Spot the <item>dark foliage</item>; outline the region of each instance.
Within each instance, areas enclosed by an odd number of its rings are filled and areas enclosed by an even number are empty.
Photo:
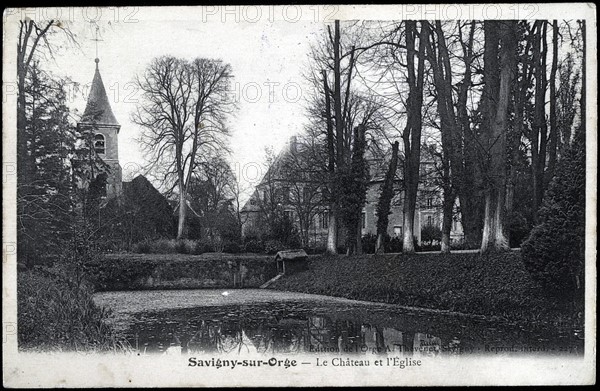
[[[244,251],[248,253],[261,253],[265,251],[264,243],[261,241],[257,239],[252,239],[247,241],[244,245]]]
[[[348,250],[348,254],[353,254],[356,250],[358,230],[358,225],[361,218],[361,212],[365,203],[369,177],[369,167],[364,156],[365,148],[365,129],[363,125],[355,127],[351,161],[350,165],[343,166],[337,176],[337,184],[339,191],[338,203],[340,212],[340,216],[346,230],[346,235]]]
[[[542,282],[545,286],[562,294],[583,294],[585,246],[585,184],[586,180],[585,157],[585,149],[583,135],[579,134],[574,140],[571,146],[560,161],[555,179],[551,183],[539,213],[541,223],[532,230],[530,237],[522,244],[523,261],[527,269],[533,277]]]
[[[377,240],[377,236],[376,234],[368,233],[362,237],[362,249],[364,253],[369,254],[373,254],[375,251],[376,244]]]
[[[225,253],[236,254],[241,253],[243,249],[241,245],[237,242],[228,240],[223,243],[223,252]]]
[[[287,249],[288,247],[284,245],[281,241],[275,240],[267,240],[265,243],[265,253],[272,255],[275,254],[280,251],[283,250]]]
[[[293,222],[287,215],[283,215],[274,219],[273,224],[270,228],[268,234],[264,236],[265,242],[271,240],[280,242],[284,245],[290,247],[300,247],[300,240],[299,236],[298,231]]]
[[[65,163],[74,145],[74,127],[69,121],[69,111],[66,105],[66,93],[63,80],[55,81],[34,62],[25,82],[25,116],[24,131],[20,132],[19,143],[24,145],[25,156],[19,156],[19,176],[17,186],[17,216],[18,262],[32,266],[41,262],[42,258],[50,254],[58,254],[61,250],[61,244],[68,236],[69,226],[72,215],[72,182]]]
[[[438,226],[430,225],[425,225],[421,230],[421,240],[430,246],[434,246],[433,245],[435,241],[440,242],[442,234],[441,230]]]
[[[403,239],[400,237],[391,237],[386,233],[384,236],[384,247],[386,253],[398,253],[402,252],[403,244]],[[363,252],[367,254],[374,254],[376,249],[377,235],[370,233],[363,236],[362,240]],[[415,249],[417,248],[417,244],[415,240]]]

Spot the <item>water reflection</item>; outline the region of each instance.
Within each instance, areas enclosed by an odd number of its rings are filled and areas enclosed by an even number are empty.
[[[250,353],[283,354],[306,353],[312,354],[337,353],[364,355],[403,355],[419,357],[451,356],[469,353],[490,354],[570,354],[583,355],[583,341],[576,338],[572,334],[545,330],[526,330],[516,327],[493,325],[485,322],[447,316],[418,314],[368,308],[346,308],[319,306],[308,303],[285,303],[276,305],[266,305],[223,307],[206,307],[145,313],[136,315],[126,331],[132,346],[142,354],[156,353],[171,354],[245,354]]]

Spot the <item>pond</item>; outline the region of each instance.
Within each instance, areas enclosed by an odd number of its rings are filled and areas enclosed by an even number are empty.
[[[491,355],[556,355],[583,356],[583,337],[577,330],[535,327],[488,321],[481,318],[404,308],[392,305],[351,300],[317,295],[254,289],[237,290],[126,291],[98,293],[95,297],[97,303],[114,310],[114,326],[124,334],[132,347],[140,354],[212,354],[266,353],[273,354],[321,353],[374,354],[400,354],[416,356],[437,356],[474,354]]]

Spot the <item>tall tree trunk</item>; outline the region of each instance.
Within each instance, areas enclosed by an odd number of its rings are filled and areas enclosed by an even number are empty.
[[[460,38],[463,53],[464,73],[462,81],[458,86],[457,115],[458,129],[455,140],[455,161],[452,162],[454,170],[452,172],[460,207],[461,222],[466,243],[468,247],[478,246],[481,242],[481,237],[483,217],[481,196],[478,187],[481,180],[481,174],[476,161],[476,146],[467,107],[468,101],[468,96],[472,83],[472,73],[471,69],[473,58],[473,49],[475,26],[475,22],[471,21],[468,38],[465,43],[462,38],[462,30],[459,23],[458,31]]]
[[[377,209],[378,218],[377,223],[377,237],[375,253],[385,253],[384,243],[389,221],[389,218],[391,201],[394,195],[394,180],[396,173],[398,160],[399,142],[397,141],[392,144],[392,155],[382,187]]]
[[[403,220],[404,231],[403,252],[412,254],[415,250],[413,241],[414,231],[414,223],[419,180],[422,116],[421,112],[423,101],[424,61],[427,38],[427,29],[422,27],[425,22],[421,22],[421,31],[418,33],[415,21],[405,21],[406,29],[407,63],[409,92],[407,102],[407,124],[402,134],[405,155],[404,170],[405,186]],[[416,73],[415,70],[415,59],[417,55],[415,48],[415,41],[418,35],[419,39],[418,58]]]
[[[336,138],[336,157],[337,171],[340,172],[342,167],[345,165],[344,148],[344,125],[342,119],[341,85],[340,52],[340,33],[339,20],[335,20],[334,39],[334,109]]]
[[[462,157],[455,147],[460,141],[459,126],[457,122],[457,116],[454,111],[454,106],[452,90],[452,69],[446,44],[446,39],[443,32],[441,21],[436,21],[435,28],[435,35],[431,33],[428,48],[428,57],[432,68],[437,95],[437,110],[440,117],[440,123],[442,150],[442,167],[443,209],[441,251],[445,253],[450,252],[450,233],[452,226],[455,191],[454,177],[462,178]],[[435,42],[437,37],[437,46]]]
[[[579,129],[583,134],[583,140],[585,141],[586,124],[587,120],[586,113],[586,87],[587,83],[586,76],[587,71],[586,68],[587,55],[586,44],[587,40],[586,33],[586,20],[581,20],[580,23],[581,23],[582,43],[582,81],[580,102],[581,108],[580,107],[581,116]]]
[[[343,218],[343,222],[346,229],[347,253],[349,255],[357,253],[361,250],[362,228],[362,212],[366,199],[368,176],[368,169],[364,158],[365,146],[365,139],[366,127],[362,124],[354,128],[353,148],[351,152],[351,162],[344,173],[343,180],[343,184],[345,192],[340,199],[340,209],[342,209]]]
[[[484,25],[485,35],[484,72],[485,87],[484,91],[485,107],[484,115],[485,115],[484,125],[489,126],[487,141],[489,147],[488,151],[489,155],[487,165],[487,177],[485,195],[485,207],[484,226],[482,238],[481,251],[486,252],[493,250],[505,250],[509,248],[505,233],[504,221],[505,217],[506,167],[506,141],[508,109],[512,83],[514,78],[514,64],[516,60],[516,21],[486,21]],[[501,45],[500,56],[500,72],[497,76],[498,46],[499,41]],[[500,36],[496,35],[499,30]]]
[[[338,240],[338,230],[336,214],[336,210],[335,203],[331,203],[330,206],[328,225],[327,246],[327,254],[338,254],[337,248]]]
[[[545,98],[547,85],[546,70],[546,56],[547,50],[546,35],[547,21],[536,21],[537,27],[536,37],[534,37],[533,54],[535,70],[535,82],[534,123],[531,140],[532,172],[533,200],[533,207],[534,221],[537,222],[538,210],[542,202],[544,190],[544,174],[546,162],[547,146],[547,128],[545,106]]]
[[[178,224],[177,239],[179,240],[185,238],[186,220],[187,214],[186,191],[185,186],[181,183],[183,183],[183,178],[180,181],[179,207],[178,220]]]
[[[516,166],[519,155],[519,147],[523,133],[523,126],[525,119],[524,115],[527,98],[527,92],[532,83],[531,79],[533,74],[531,61],[528,58],[532,43],[531,32],[528,37],[525,49],[519,62],[515,62],[513,71],[516,76],[515,82],[517,87],[514,96],[514,125],[512,131],[509,133],[507,143],[509,163],[509,171],[507,180],[505,206],[506,216],[511,216],[514,206],[514,198],[517,176],[517,171]],[[527,29],[527,25],[523,25],[521,29]],[[508,234],[510,244],[510,231]]]
[[[558,129],[556,107],[556,80],[558,65],[558,24],[557,20],[553,20],[552,31],[553,29],[552,42],[552,59],[550,77],[550,107],[549,120],[550,124],[549,145],[549,157],[545,183],[547,188],[547,186],[554,176],[557,157],[557,150],[559,130]]]
[[[443,211],[442,224],[441,247],[441,253],[450,253],[450,237],[452,226],[453,218],[454,196],[454,192],[450,189],[444,190]]]
[[[328,230],[326,252],[329,254],[337,254],[338,237],[337,232],[337,209],[336,205],[337,193],[337,189],[335,177],[335,162],[336,158],[335,153],[333,123],[331,113],[331,92],[327,82],[327,75],[325,69],[322,71],[325,99],[325,116],[327,128],[327,143],[328,165],[328,181],[329,190],[328,192],[329,202]]]

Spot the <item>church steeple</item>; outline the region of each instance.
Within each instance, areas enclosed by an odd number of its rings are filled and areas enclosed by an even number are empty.
[[[119,195],[122,190],[122,171],[119,163],[118,144],[118,134],[121,126],[117,121],[110,104],[100,73],[98,65],[99,59],[95,58],[96,67],[85,110],[78,126],[82,130],[86,130],[92,133],[92,146],[96,154],[107,164],[108,168],[105,172],[98,174],[103,176],[107,187],[104,195],[108,198]]]
[[[87,103],[82,119],[82,123],[92,123],[94,122],[99,125],[107,125],[120,127],[113,113],[98,67],[99,59],[95,58],[96,68],[88,98]]]

